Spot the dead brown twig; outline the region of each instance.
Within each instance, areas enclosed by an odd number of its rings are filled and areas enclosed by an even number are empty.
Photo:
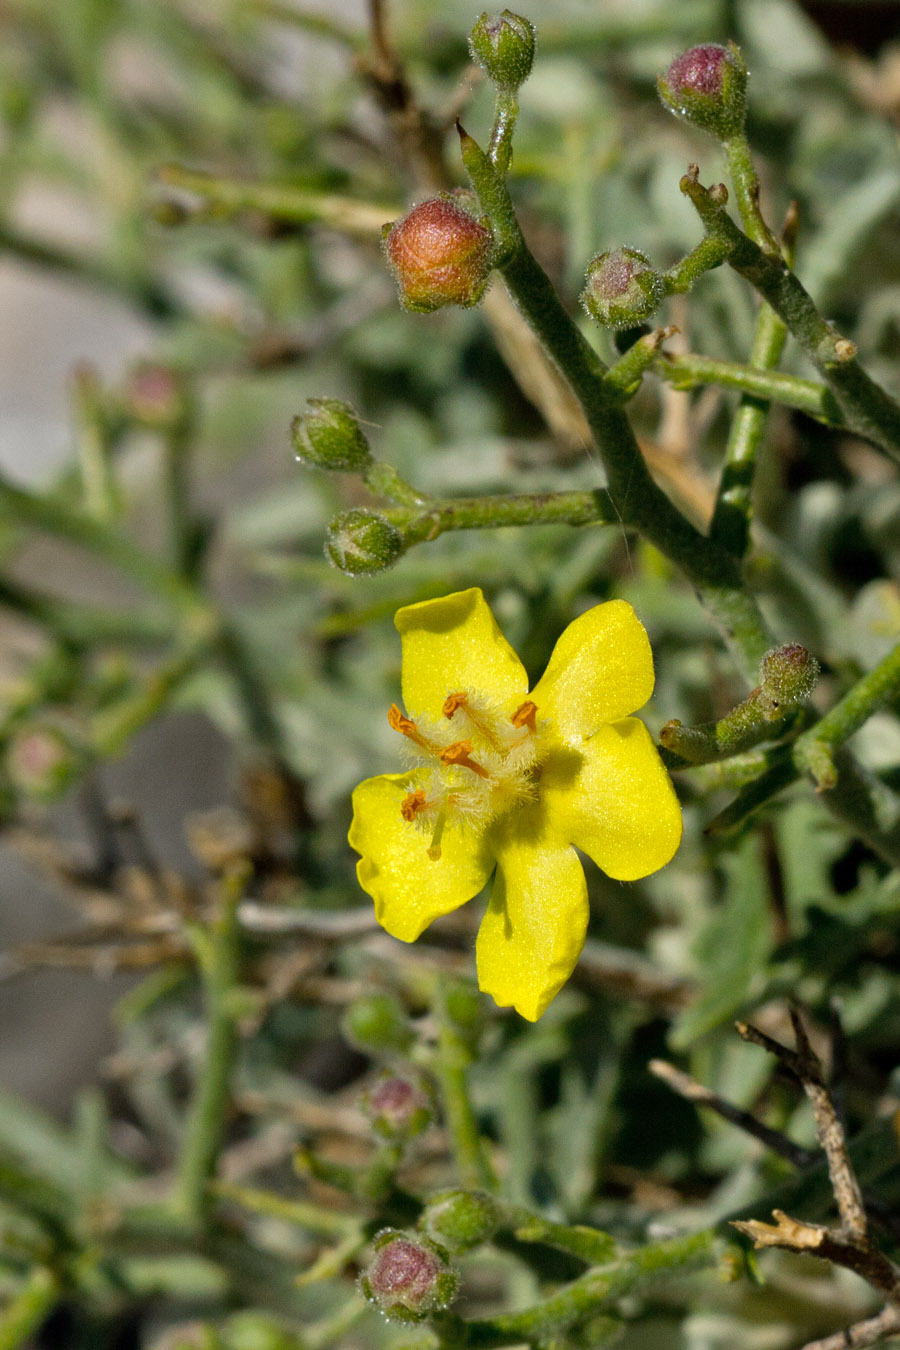
[[[842,1125],[818,1055],[814,1051],[798,1011],[789,1010],[797,1049],[791,1050],[757,1028],[739,1022],[736,1027],[743,1040],[759,1046],[775,1056],[782,1068],[798,1081],[812,1104],[819,1142],[823,1150],[840,1221],[837,1226],[827,1226],[796,1219],[777,1209],[773,1211],[774,1224],[757,1220],[733,1221],[733,1226],[751,1238],[757,1248],[774,1247],[818,1257],[855,1272],[883,1296],[887,1304],[879,1314],[805,1346],[803,1350],[850,1350],[876,1344],[884,1337],[900,1330],[900,1268],[882,1252],[870,1235],[870,1217],[894,1235],[898,1232],[897,1219],[878,1198],[863,1193],[854,1171]],[[648,1067],[684,1099],[709,1107],[801,1170],[817,1163],[816,1153],[800,1146],[666,1062],[655,1059]]]
[[[752,1026],[738,1022],[737,1029],[743,1040],[768,1050],[800,1083],[812,1106],[819,1142],[824,1152],[840,1222],[834,1228],[795,1219],[778,1210],[773,1211],[774,1225],[755,1220],[733,1222],[735,1227],[752,1239],[756,1248],[773,1247],[812,1255],[849,1269],[860,1276],[884,1297],[887,1305],[879,1316],[807,1346],[806,1350],[870,1345],[900,1326],[900,1268],[881,1251],[873,1240],[862,1192],[850,1159],[845,1134],[827,1086],[821,1062],[813,1049],[798,1011],[791,1009],[791,1020],[797,1049],[791,1050]]]

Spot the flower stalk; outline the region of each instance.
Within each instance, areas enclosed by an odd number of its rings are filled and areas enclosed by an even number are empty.
[[[900,407],[859,365],[853,343],[842,337],[819,313],[811,297],[781,257],[772,257],[738,228],[725,209],[721,192],[701,186],[697,166],[693,164],[681,181],[681,189],[695,207],[708,236],[727,246],[729,266],[750,282],[779,317],[823,375],[843,413],[847,427],[875,444],[893,459],[900,463]]]
[[[207,1015],[207,1037],[202,1060],[189,1108],[176,1173],[175,1187],[171,1202],[174,1213],[196,1227],[206,1219],[212,1199],[208,1184],[213,1178],[228,1119],[231,1075],[238,1042],[236,1023],[235,995],[240,979],[240,930],[236,915],[249,875],[248,864],[236,864],[222,876],[218,912],[209,924],[191,922],[185,930],[195,955],[204,989]]]
[[[518,225],[506,185],[480,147],[460,128],[462,158],[494,232],[497,253],[495,261],[512,295],[552,359],[566,376],[584,411],[607,471],[609,493],[622,524],[635,527],[679,567],[696,587],[746,666],[755,667],[772,642],[756,605],[744,588],[733,555],[701,535],[680,512],[650,477],[630,423],[614,393],[603,383],[607,369],[567,314],[549,280],[528,249]]]

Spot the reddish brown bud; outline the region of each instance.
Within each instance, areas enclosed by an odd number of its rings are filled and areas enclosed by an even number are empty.
[[[732,42],[726,48],[717,44],[703,44],[689,49],[673,60],[664,76],[658,78],[658,88],[663,102],[673,113],[725,140],[741,131],[745,118],[747,72],[740,49]]]
[[[456,1274],[448,1263],[443,1249],[426,1239],[412,1238],[388,1228],[374,1238],[375,1256],[360,1278],[360,1288],[365,1297],[377,1305],[389,1319],[406,1322],[422,1321],[430,1315],[447,1307],[455,1295],[458,1282]]]
[[[384,230],[385,247],[390,266],[399,284],[401,301],[407,309],[417,312],[429,312],[448,304],[470,307],[482,297],[490,273],[492,242],[491,231],[449,197],[443,196],[424,201],[403,218]]]
[[[655,312],[665,295],[664,281],[641,250],[629,247],[623,247],[594,256],[588,266],[585,287],[581,299],[588,314],[602,325],[618,329],[636,326]]]
[[[433,1115],[430,1097],[421,1079],[397,1074],[385,1073],[363,1093],[362,1105],[375,1133],[392,1140],[410,1139],[421,1133],[431,1121]]]

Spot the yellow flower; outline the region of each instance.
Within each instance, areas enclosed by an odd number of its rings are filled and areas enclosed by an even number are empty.
[[[480,987],[501,1006],[513,1006],[524,1017],[536,1021],[571,974],[583,946],[588,920],[587,886],[576,847],[613,878],[628,882],[655,872],[673,857],[681,838],[681,813],[672,785],[644,724],[628,715],[648,701],[655,680],[648,635],[629,604],[618,599],[592,608],[570,624],[557,642],[545,672],[529,695],[526,671],[501,632],[480,590],[476,588],[399,609],[394,620],[402,639],[402,694],[410,717],[393,705],[388,721],[405,739],[415,762],[408,772],[369,778],[354,791],[350,844],[362,855],[356,870],[361,887],[374,899],[377,920],[393,936],[412,943],[432,921],[476,896],[497,868],[489,904],[479,931],[476,952]]]

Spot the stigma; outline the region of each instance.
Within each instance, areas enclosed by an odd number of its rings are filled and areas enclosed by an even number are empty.
[[[474,689],[449,692],[438,719],[408,717],[396,704],[388,712],[389,725],[404,737],[414,767],[400,809],[403,820],[428,836],[427,854],[434,862],[442,858],[441,838],[448,825],[483,828],[511,808],[535,800],[537,778],[547,747],[547,721],[540,721],[538,705],[527,699],[512,710]]]

